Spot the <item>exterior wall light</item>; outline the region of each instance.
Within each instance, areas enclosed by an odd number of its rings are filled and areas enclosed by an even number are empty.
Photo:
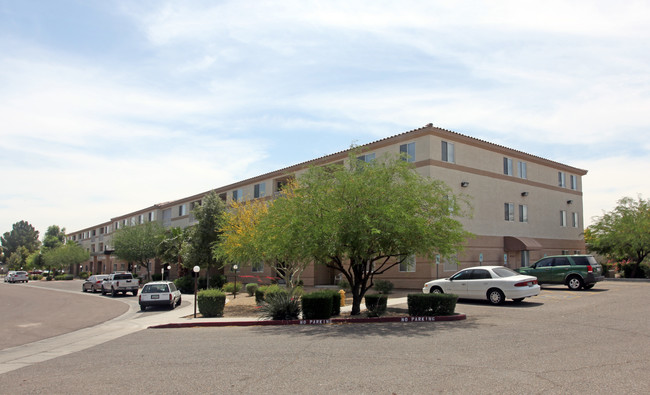
[[[470,183],[466,181],[462,181],[461,183],[461,187],[467,187],[469,184]]]
[[[572,204],[573,202],[573,200],[567,200],[567,204]]]
[[[528,196],[529,193],[526,191],[525,191],[521,193],[521,196]]]

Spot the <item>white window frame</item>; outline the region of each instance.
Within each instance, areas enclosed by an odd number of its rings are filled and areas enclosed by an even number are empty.
[[[454,256],[447,258],[442,258],[443,267],[443,271],[446,272],[455,272],[459,271],[459,266],[458,262],[457,257],[455,254]]]
[[[519,222],[524,223],[528,223],[528,209],[527,205],[524,205],[520,204],[519,207]]]
[[[514,175],[513,166],[513,160],[510,158],[504,157],[503,160],[503,172],[505,175],[512,176]]]
[[[572,227],[577,228],[579,227],[579,217],[577,212],[572,212]]]
[[[560,226],[562,227],[566,227],[567,225],[567,213],[565,210],[561,210],[560,213]]]
[[[442,141],[441,144],[442,153],[441,158],[442,162],[455,163],[455,150],[454,143],[450,143],[446,141]]]
[[[179,204],[178,216],[183,216],[187,215],[187,205],[185,204],[181,204],[180,206]]]
[[[518,169],[519,177],[523,179],[527,179],[527,163],[522,161],[519,161],[518,164]]]
[[[376,159],[376,154],[374,153],[368,153],[370,154],[366,154],[358,156],[357,159],[358,160],[362,161],[367,163],[372,161]]]
[[[254,185],[254,198],[260,198],[265,197],[265,187],[266,183],[264,182],[257,184]]]
[[[515,220],[514,207],[514,203],[510,203],[506,202],[505,204],[504,202],[504,219],[508,222],[514,222]]]
[[[564,172],[560,171],[558,173],[558,186],[561,187],[566,187],[566,175]]]
[[[403,273],[411,272],[415,272],[416,270],[416,258],[414,254],[412,254],[402,261],[399,265],[399,272],[405,272]]]
[[[570,175],[570,189],[573,190],[577,190],[577,176],[575,175]]]
[[[530,263],[530,255],[528,250],[522,250],[521,253],[521,267],[528,267]]]
[[[401,159],[410,163],[415,162],[416,159],[415,154],[415,142],[410,142],[412,143],[408,143],[400,145],[400,155],[405,154]]]

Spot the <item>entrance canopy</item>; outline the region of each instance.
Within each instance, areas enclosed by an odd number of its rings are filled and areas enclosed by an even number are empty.
[[[538,241],[533,238],[524,237],[504,236],[504,250],[506,251],[541,250],[542,246]]]

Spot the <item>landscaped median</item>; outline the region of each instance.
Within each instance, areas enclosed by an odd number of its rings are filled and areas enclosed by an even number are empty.
[[[371,323],[397,322],[404,323],[439,322],[458,321],[466,319],[466,315],[462,313],[454,313],[456,314],[441,316],[424,316],[384,317],[343,318],[317,319],[279,320],[256,320],[234,321],[220,321],[200,322],[196,321],[179,323],[172,323],[152,326],[148,328],[156,329],[177,328],[204,327],[246,326],[292,325],[315,325],[338,324]]]

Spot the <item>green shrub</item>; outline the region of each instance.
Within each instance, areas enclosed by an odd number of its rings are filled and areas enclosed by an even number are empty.
[[[332,305],[333,299],[330,293],[319,291],[308,293],[302,296],[302,310],[304,319],[331,319],[333,307]]]
[[[258,288],[260,286],[256,283],[249,283],[247,284],[246,285],[246,292],[247,292],[249,296],[251,296],[255,295],[255,292]]]
[[[262,285],[264,286],[260,286],[254,291],[256,304],[261,305],[264,301],[264,295],[269,286],[267,285]]]
[[[267,292],[265,295],[265,300],[260,309],[261,317],[268,318],[275,320],[293,320],[298,319],[300,312],[300,303],[298,299],[290,296],[287,291],[281,292]]]
[[[328,296],[332,299],[332,309],[331,314],[332,316],[336,316],[340,315],[341,300],[341,296],[339,292],[335,290],[327,289],[323,290],[320,290],[315,292],[321,293]]]
[[[210,279],[210,287],[213,288],[221,289],[227,281],[225,276],[221,274],[213,275]]]
[[[174,280],[174,283],[177,288],[181,293],[186,294],[193,294],[194,292],[194,279],[190,276],[185,276]]]
[[[641,270],[642,268],[646,278],[650,278],[650,265],[649,265],[645,263],[641,263],[640,266]]]
[[[408,312],[410,316],[438,316],[455,314],[454,313],[458,296],[453,294],[444,294],[432,293],[428,294],[420,293],[415,294],[407,294]]]
[[[394,288],[394,284],[391,282],[387,280],[378,280],[374,282],[374,288],[378,293],[383,294],[390,294]]]
[[[227,293],[233,293],[235,290],[235,283],[233,282],[228,282],[223,285],[222,290]],[[240,282],[236,282],[237,288],[237,292],[240,293],[244,284]]]
[[[646,276],[646,271],[644,270],[644,266],[647,267],[647,264],[641,263],[643,264],[640,264],[636,271],[636,272],[633,277],[634,264],[630,263],[626,264],[623,264],[621,268],[624,276],[626,278],[645,278]]]
[[[339,288],[344,290],[347,291],[351,290],[351,287],[347,279],[342,279],[338,281],[337,285]]]
[[[366,308],[368,312],[368,316],[373,317],[378,317],[385,313],[387,306],[387,295],[383,294],[369,294],[365,296],[365,302]]]
[[[155,274],[151,274],[151,280],[154,281],[161,281],[162,279],[162,274],[158,274],[154,273]]]
[[[66,280],[72,280],[74,279],[74,275],[72,274],[65,274],[63,279]]]
[[[211,289],[198,292],[197,298],[198,308],[200,313],[205,317],[212,317],[223,316],[223,312],[225,304],[226,296],[223,292],[217,289]]]
[[[53,277],[49,275],[46,277],[46,281],[52,281],[53,279]]]
[[[84,279],[84,280],[88,278],[89,277],[89,273],[87,272],[82,272],[79,274],[79,278]]]

